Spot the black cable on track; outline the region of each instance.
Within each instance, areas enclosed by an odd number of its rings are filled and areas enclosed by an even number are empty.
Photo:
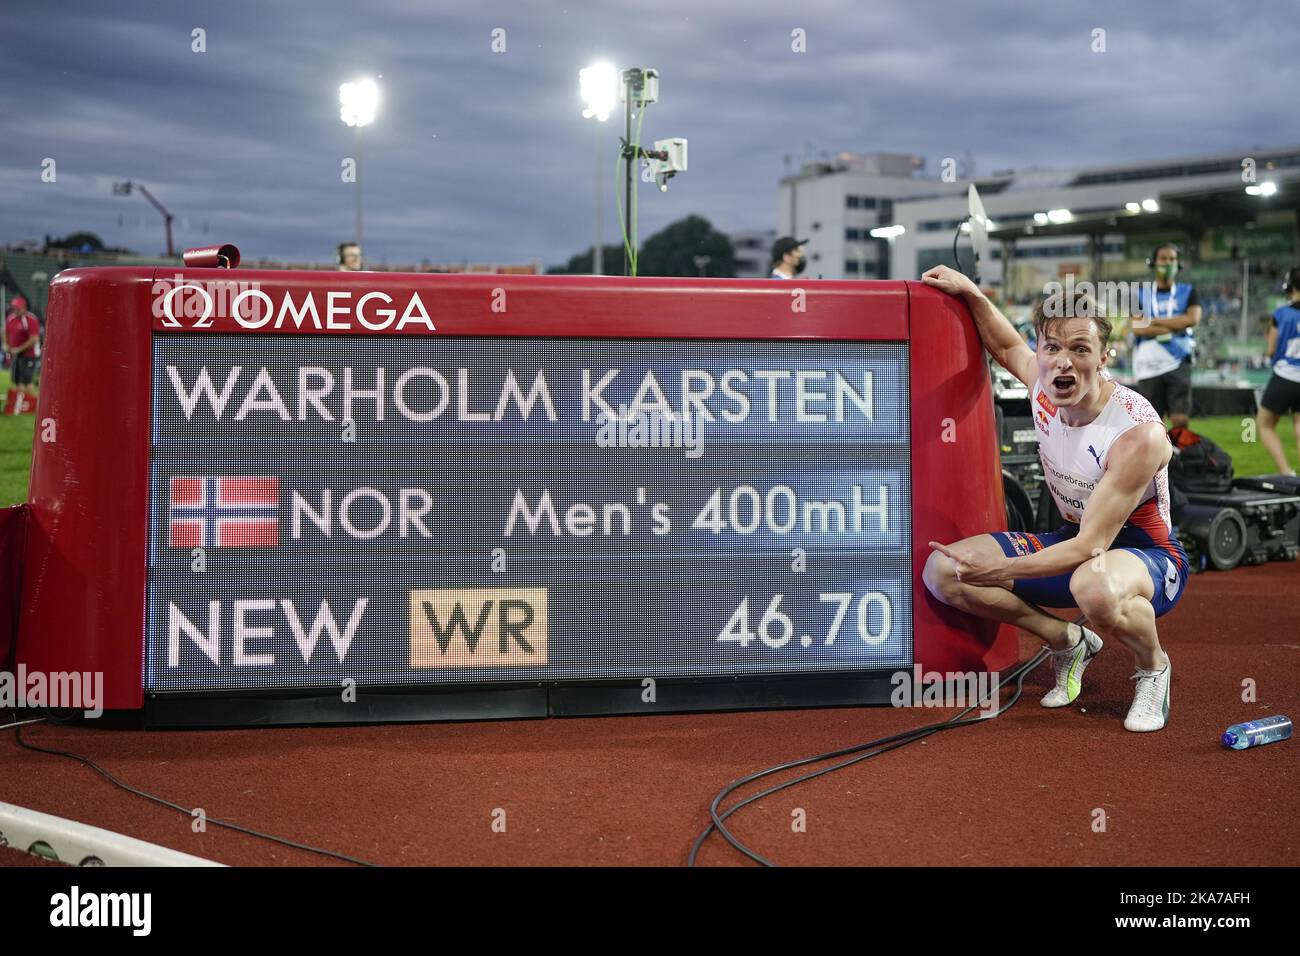
[[[28,723],[44,722],[43,718],[39,721],[22,721],[0,726],[0,730],[14,728],[16,742],[25,749],[41,753],[69,758],[88,767],[117,787],[130,793],[179,812],[193,818],[195,811],[126,784],[88,758],[74,753],[40,746],[22,739],[21,725]],[[206,822],[228,829],[295,849],[301,850],[361,866],[371,867],[378,865],[337,852],[308,845],[208,816]]]
[[[1022,694],[1024,678],[1048,657],[1049,649],[1043,648],[1030,659],[1020,664],[999,682],[993,692],[1000,691],[1009,681],[1016,680],[1016,690],[1007,704],[988,716],[961,719],[984,702],[982,698],[945,721],[920,727],[876,740],[774,766],[734,781],[717,794],[710,805],[710,824],[695,840],[688,857],[688,866],[695,866],[698,853],[709,836],[716,830],[736,849],[749,858],[765,866],[776,866],[776,864],[752,850],[735,837],[727,827],[725,821],[742,808],[755,801],[785,789],[901,747],[938,732],[956,727],[977,724],[1001,715],[1014,706]],[[719,805],[734,791],[760,778],[810,764],[818,763],[853,754],[859,755],[835,765],[794,778],[750,796],[720,814]]]

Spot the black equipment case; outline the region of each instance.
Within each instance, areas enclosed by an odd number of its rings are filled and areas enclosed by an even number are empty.
[[[1292,561],[1300,554],[1300,494],[1285,494],[1237,486],[1228,491],[1213,493],[1189,492],[1189,503],[1179,515],[1180,530],[1195,538],[1210,537],[1211,531],[1218,542],[1208,548],[1210,563],[1222,570],[1238,564],[1256,564],[1271,560]],[[1234,510],[1240,517],[1240,524],[1229,514],[1219,513]],[[1252,479],[1236,479],[1240,482]]]
[[[1300,476],[1294,475],[1271,474],[1246,477],[1239,477],[1233,480],[1233,488],[1267,491],[1275,494],[1300,495]]]

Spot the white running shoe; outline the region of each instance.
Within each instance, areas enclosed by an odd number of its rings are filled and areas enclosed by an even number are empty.
[[[1082,633],[1081,638],[1071,647],[1058,651],[1050,651],[1055,670],[1056,684],[1040,701],[1041,706],[1051,708],[1066,706],[1077,698],[1081,691],[1081,679],[1088,662],[1101,650],[1103,643],[1098,634],[1078,624]]]
[[[1167,661],[1166,666],[1162,671],[1137,670],[1132,679],[1136,681],[1134,701],[1124,722],[1125,729],[1135,732],[1149,732],[1161,730],[1167,723],[1170,705],[1171,665],[1166,654]]]

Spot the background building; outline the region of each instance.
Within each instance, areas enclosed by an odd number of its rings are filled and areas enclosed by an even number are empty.
[[[749,229],[734,232],[729,235],[734,250],[735,260],[735,278],[768,278],[771,268],[770,253],[778,234],[774,229]]]
[[[947,158],[929,172],[922,157],[904,154],[840,154],[833,160],[805,161],[799,173],[783,177],[778,188],[777,233],[809,237],[809,274],[826,278],[915,278],[937,263],[953,264],[953,236],[967,215],[967,184],[973,180],[996,227],[990,262],[982,264],[982,282],[1017,299],[1070,272],[1083,279],[1098,272],[1101,263],[1143,263],[1153,244],[1168,239],[1178,241],[1192,261],[1294,259],[1298,247],[1296,210],[1300,203],[1300,146],[1205,156],[1186,157],[1067,170],[1035,169],[968,178],[960,162]],[[1247,195],[1243,160],[1252,159],[1255,184],[1271,183],[1276,192]],[[870,229],[891,225],[904,227],[894,239],[871,238]],[[964,263],[970,265],[969,239],[958,241]],[[954,183],[940,180],[945,164],[955,177]],[[1012,264],[1004,273],[1003,256]]]
[[[891,275],[890,250],[886,241],[870,238],[871,229],[894,222],[896,202],[923,197],[965,196],[965,184],[940,182],[937,178],[919,178],[917,174],[925,168],[925,160],[920,156],[888,153],[864,154],[841,153],[832,160],[805,161],[799,172],[782,178],[778,192],[777,212],[778,234],[809,238],[807,275],[826,279],[859,278],[887,278]]]
[[[1296,210],[1300,202],[1300,146],[1209,156],[1189,157],[1073,170],[1031,170],[974,180],[986,210],[994,222],[992,262],[982,264],[982,284],[1000,288],[1011,301],[1039,292],[1043,283],[1072,273],[1081,278],[1096,278],[1101,264],[1137,263],[1142,270],[1153,245],[1169,239],[1178,242],[1190,262],[1294,259],[1297,247]],[[919,198],[894,204],[893,222],[906,230],[892,242],[890,278],[914,278],[938,263],[953,264],[953,235],[968,213],[964,185],[961,194]],[[1253,159],[1256,184],[1273,183],[1273,194],[1247,195],[1243,178],[1243,159]],[[961,241],[963,261],[969,262],[969,241]],[[1109,267],[1106,278],[1128,278]],[[1012,266],[1004,271],[1004,254]]]
[[[922,157],[900,154],[840,155],[833,160],[806,161],[800,171],[779,181],[777,215],[780,233],[809,238],[809,276],[830,279],[915,279],[936,264],[959,265],[970,275],[975,272],[967,220],[969,183],[974,181],[991,222],[989,260],[979,264],[980,284],[1006,305],[1013,318],[1023,319],[1046,285],[1072,275],[1076,281],[1138,281],[1152,278],[1146,261],[1157,244],[1172,240],[1182,250],[1181,280],[1194,282],[1206,315],[1198,330],[1197,380],[1258,386],[1267,375],[1263,346],[1271,311],[1284,300],[1280,279],[1300,258],[1300,145],[1072,169],[1033,169],[970,177],[961,164],[947,157],[929,172]],[[1122,376],[1128,347],[1122,333],[1114,341],[1113,362]],[[872,239],[870,230],[891,225],[896,235]]]

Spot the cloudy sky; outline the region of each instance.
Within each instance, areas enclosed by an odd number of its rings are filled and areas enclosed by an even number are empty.
[[[355,137],[338,119],[337,84],[363,74],[379,75],[384,100],[363,149],[367,256],[393,263],[481,261],[560,263],[592,242],[597,131],[581,114],[576,71],[597,58],[661,71],[661,101],[646,112],[643,140],[688,137],[691,167],[662,194],[647,185],[640,194],[641,236],[691,212],[706,215],[722,230],[775,226],[776,188],[786,156],[885,151],[923,154],[933,176],[943,156],[972,157],[976,174],[1035,166],[1078,166],[1299,143],[1300,35],[1294,3],[1279,0],[1241,6],[1212,2],[989,3],[918,0],[813,0],[708,4],[692,0],[441,2],[433,0],[196,3],[179,0],[76,0],[36,4],[0,0],[0,243],[84,229],[150,256],[162,251],[161,220],[141,197],[113,197],[113,180],[143,181],[177,215],[177,246],[234,241],[247,257],[324,261],[353,230],[353,193],[340,177],[342,159],[355,154]],[[616,236],[613,175],[620,123],[604,126],[609,243]],[[56,182],[40,179],[44,159],[55,159]],[[192,52],[193,29],[206,32],[206,52]],[[1105,29],[1106,52],[1092,52],[1094,29]],[[795,29],[805,31],[806,53],[791,50]],[[496,29],[504,30],[505,52],[491,49]]]

